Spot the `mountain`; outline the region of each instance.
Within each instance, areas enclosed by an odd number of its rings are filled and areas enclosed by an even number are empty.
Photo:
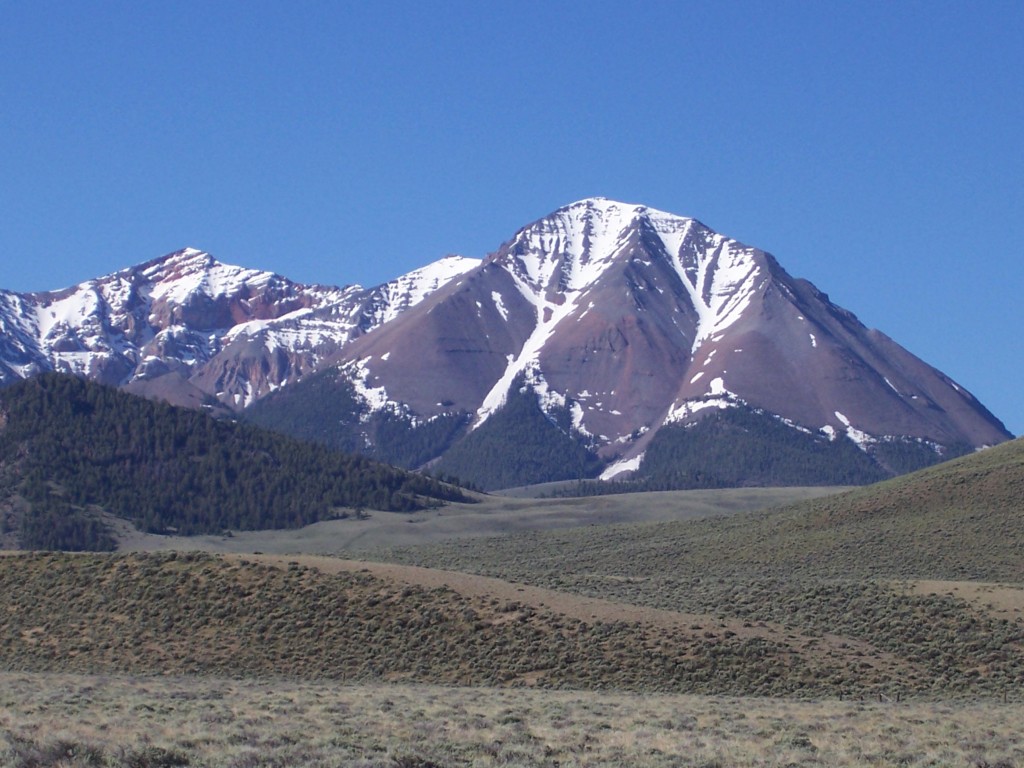
[[[884,457],[912,453],[911,466],[1007,439],[1010,433],[969,392],[880,333],[869,329],[808,282],[791,277],[771,255],[714,232],[696,220],[603,199],[588,199],[565,207],[525,227],[476,268],[451,281],[408,312],[345,346],[338,358],[339,382],[352,388],[368,414],[384,412],[407,419],[411,428],[457,414],[467,417],[471,440],[507,402],[511,391],[530,391],[550,422],[597,454],[606,463],[605,476],[643,468],[644,453],[665,427],[691,425],[719,409],[742,409],[786,423],[814,446],[845,438],[882,460],[879,471],[891,474]]]
[[[482,262],[452,256],[377,288],[303,286],[273,274],[222,265],[203,252],[187,250],[55,294],[0,294],[0,382],[56,368],[178,403],[215,406],[271,427],[410,467],[426,466],[490,487],[578,477],[637,477],[667,487],[832,481],[868,482],[1003,441],[1012,436],[967,390],[834,303],[811,283],[790,276],[771,255],[719,234],[697,221],[646,207],[592,197],[564,207],[523,228]],[[709,453],[704,446],[717,442],[730,448],[715,459],[716,466],[765,464],[740,473],[670,465]],[[561,456],[556,469],[538,456]],[[510,404],[518,415],[511,430]]]
[[[294,528],[325,519],[345,517],[354,509],[410,511],[466,498],[459,489],[355,455],[342,454],[292,438],[219,419],[195,410],[168,406],[69,375],[48,373],[0,390],[0,545],[37,549],[111,549],[116,545],[103,513],[128,520],[146,532],[192,534],[251,529]]]
[[[194,249],[185,249],[143,264],[57,292],[22,294],[0,291],[0,384],[51,370],[70,373],[183,405],[213,404],[223,409],[238,410],[279,387],[302,378],[353,339],[396,317],[453,277],[479,264],[476,260],[450,256],[376,288],[301,285],[276,274],[222,264],[208,254]]]

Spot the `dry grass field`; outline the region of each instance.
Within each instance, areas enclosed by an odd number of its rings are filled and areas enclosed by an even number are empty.
[[[512,535],[380,550],[376,559],[474,574],[633,605],[709,616],[719,623],[782,626],[786,632],[819,637],[822,645],[869,644],[868,659],[899,658],[903,694],[970,697],[1020,697],[1024,682],[1024,441],[1017,441],[877,485],[760,512],[677,521],[523,532]]]
[[[761,489],[578,499],[501,498],[402,517],[379,514],[295,531],[184,539],[125,536],[126,552],[114,555],[12,554],[0,561],[0,765],[21,767],[352,766],[391,768],[455,768],[459,766],[946,766],[1024,768],[1024,443],[1018,442],[914,475],[845,494]],[[762,504],[799,501],[787,508],[744,513]]]
[[[469,766],[570,767],[672,766],[723,767],[827,766],[831,768],[951,766],[1001,768],[1024,765],[1024,705],[988,703],[898,703],[819,701],[781,701],[777,699],[373,684],[354,685],[277,679],[234,680],[211,677],[143,677],[0,673],[0,764],[12,768],[102,766],[149,768],[180,765],[237,768],[264,766],[357,766],[361,768],[416,768]]]

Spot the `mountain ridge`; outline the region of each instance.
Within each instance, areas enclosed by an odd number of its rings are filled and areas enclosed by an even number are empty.
[[[772,415],[791,427],[824,440],[851,439],[869,454],[884,442],[905,441],[930,447],[938,460],[950,446],[983,447],[1012,436],[967,390],[833,302],[811,282],[790,276],[774,256],[713,231],[698,220],[604,198],[589,198],[567,205],[523,227],[484,260],[450,256],[376,287],[301,285],[273,273],[222,264],[205,252],[190,248],[57,292],[22,294],[0,291],[0,384],[50,369],[64,370],[172,402],[238,414],[283,388],[296,388],[292,411],[312,373],[335,377],[338,393],[354,393],[356,409],[347,442],[380,451],[375,432],[382,423],[402,424],[410,434],[440,419],[462,424],[470,434],[503,408],[515,391],[532,391],[545,418],[603,462],[602,477],[641,472],[648,443],[664,425],[691,425],[716,409],[743,408]],[[435,462],[453,442],[448,439],[416,454]],[[313,419],[325,390],[322,381],[306,407]]]
[[[298,284],[279,274],[224,264],[202,250],[187,248],[57,291],[16,293],[0,290],[0,384],[51,370],[72,373],[175,402],[183,398],[175,389],[188,393],[183,404],[206,400],[236,411],[262,396],[314,370],[340,346],[408,309],[457,273],[476,265],[477,261],[451,255],[369,290],[357,285],[342,287]],[[179,380],[170,389],[159,386],[160,378],[176,374]]]

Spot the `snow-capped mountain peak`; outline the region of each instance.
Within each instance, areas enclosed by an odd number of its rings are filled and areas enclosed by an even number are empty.
[[[596,280],[625,244],[628,232],[644,214],[647,209],[643,206],[625,204],[603,198],[589,198],[566,206],[520,230],[509,244],[496,256],[511,261],[510,266],[525,285],[537,293],[549,291],[580,291]]]
[[[209,253],[192,248],[187,248],[144,265],[136,273],[148,284],[151,297],[155,300],[178,303],[183,303],[197,295],[215,298],[233,295],[242,291],[255,292],[277,279],[283,280],[273,273],[226,264],[218,261]]]
[[[564,207],[520,230],[489,262],[507,270],[522,297],[532,306],[535,314],[532,332],[516,352],[509,356],[504,374],[494,383],[477,412],[478,425],[503,405],[511,384],[521,377],[556,407],[563,407],[567,400],[549,387],[541,362],[552,336],[580,333],[567,328],[591,322],[585,319],[593,307],[608,308],[618,301],[624,286],[636,312],[653,303],[663,305],[663,310],[691,318],[684,325],[673,319],[675,330],[670,329],[694,356],[703,344],[740,320],[766,282],[769,270],[765,254],[716,233],[694,220],[641,205],[623,203],[605,198],[588,198]],[[585,412],[577,420],[577,429],[589,431]],[[668,298],[654,299],[654,292]]]

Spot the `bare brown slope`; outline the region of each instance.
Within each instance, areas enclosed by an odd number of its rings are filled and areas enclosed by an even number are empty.
[[[389,398],[407,405],[417,414],[428,417],[451,410],[473,412],[506,368],[509,355],[516,355],[534,328],[536,317],[505,271],[486,264],[452,282],[418,305],[344,348],[333,361],[343,367],[358,362],[370,373],[369,386],[385,385]],[[496,292],[503,296],[503,316],[493,297]]]

